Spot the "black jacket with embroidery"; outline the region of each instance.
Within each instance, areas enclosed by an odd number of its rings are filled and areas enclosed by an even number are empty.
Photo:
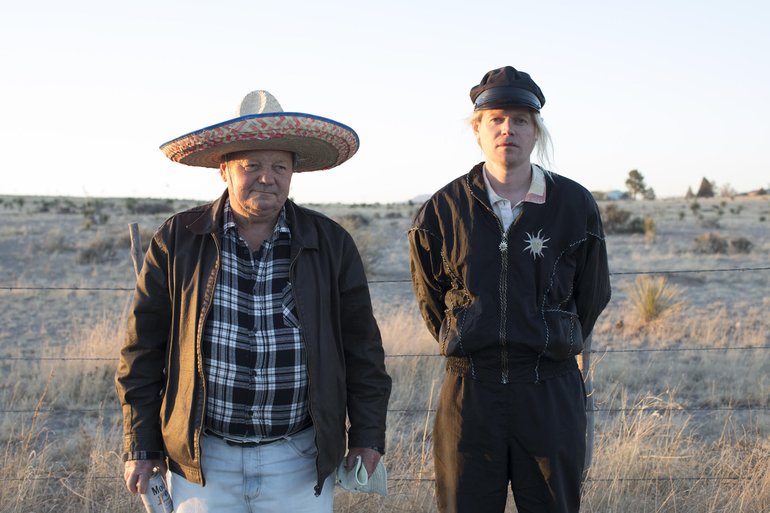
[[[506,232],[490,205],[482,174],[482,162],[435,193],[417,214],[409,233],[412,280],[420,310],[429,330],[439,343],[442,354],[448,357],[447,369],[476,379],[506,383],[544,380],[575,368],[575,356],[583,350],[583,342],[611,297],[605,241],[598,207],[589,191],[570,179],[554,174],[546,178],[546,200],[544,204],[523,203],[523,211]]]

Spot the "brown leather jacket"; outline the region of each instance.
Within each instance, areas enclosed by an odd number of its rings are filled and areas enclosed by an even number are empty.
[[[139,278],[115,382],[124,417],[124,453],[129,459],[139,453],[165,453],[171,470],[200,485],[204,481],[199,442],[205,411],[206,395],[201,340],[218,276],[220,261],[220,239],[226,191],[218,201],[174,215],[161,226],[150,244]],[[287,217],[292,233],[291,274],[307,357],[309,377],[310,412],[316,432],[318,482],[315,493],[345,455],[346,412],[350,422],[347,444],[351,447],[385,447],[385,415],[392,382],[385,369],[380,333],[373,315],[367,282],[360,256],[350,235],[336,223],[321,214],[286,201]]]

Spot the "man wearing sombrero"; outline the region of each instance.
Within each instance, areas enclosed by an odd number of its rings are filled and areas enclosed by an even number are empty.
[[[486,160],[437,191],[419,211],[409,233],[412,280],[423,318],[446,359],[446,372],[437,406],[433,443],[438,508],[441,513],[503,513],[510,487],[519,513],[576,513],[579,509],[586,443],[586,417],[583,381],[575,359],[610,296],[606,248],[598,208],[591,194],[576,182],[531,163],[530,155],[537,146],[544,161],[550,139],[539,112],[546,101],[541,90],[528,74],[507,66],[487,72],[469,91],[474,108],[470,126]]]
[[[351,128],[323,117],[283,111],[275,98],[265,91],[255,91],[244,98],[237,118],[193,132],[160,146],[174,162],[218,169],[228,188],[217,201],[174,215],[161,226],[151,242],[138,281],[116,379],[124,416],[125,479],[129,491],[143,493],[154,468],[166,473],[176,512],[332,511],[333,473],[345,456],[347,427],[347,467],[360,458],[369,475],[375,470],[385,446],[385,420],[391,382],[385,370],[380,332],[375,321],[361,258],[350,235],[336,223],[287,199],[293,173],[334,168],[354,155],[359,139]]]

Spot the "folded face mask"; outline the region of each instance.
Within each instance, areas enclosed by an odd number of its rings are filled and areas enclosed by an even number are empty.
[[[352,492],[375,493],[385,496],[387,495],[387,473],[381,459],[370,477],[362,461],[361,456],[357,456],[353,467],[349,472],[345,467],[345,458],[338,467],[336,474],[336,484],[347,490]]]

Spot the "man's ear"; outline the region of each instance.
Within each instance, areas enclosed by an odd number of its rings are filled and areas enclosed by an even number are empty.
[[[227,163],[222,162],[224,163],[220,163],[219,169],[220,173],[220,176],[224,182],[227,182]]]

